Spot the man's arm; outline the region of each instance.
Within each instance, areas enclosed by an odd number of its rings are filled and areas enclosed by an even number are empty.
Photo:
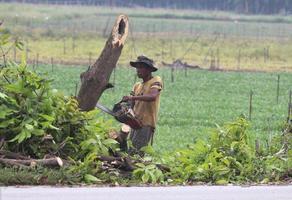
[[[149,94],[147,94],[140,96],[125,96],[123,97],[123,101],[126,101],[130,100],[135,101],[144,101],[148,102],[155,101],[158,96],[160,92],[160,90],[156,88],[153,88],[151,89]]]

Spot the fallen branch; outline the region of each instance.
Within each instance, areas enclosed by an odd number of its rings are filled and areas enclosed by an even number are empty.
[[[32,159],[26,156],[21,155],[21,154],[8,151],[4,150],[0,150],[0,154],[2,158],[2,156],[5,158],[11,159],[24,160],[29,160]]]
[[[24,160],[12,159],[0,158],[0,163],[5,165],[8,166],[31,166],[40,165],[48,167],[62,167],[63,165],[63,161],[58,157],[54,157],[56,158],[42,159],[34,159]]]

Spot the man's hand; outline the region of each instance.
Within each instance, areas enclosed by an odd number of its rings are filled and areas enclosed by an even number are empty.
[[[124,101],[144,101],[148,102],[155,101],[158,96],[160,92],[159,90],[154,88],[153,90],[152,88],[149,94],[145,94],[140,96],[124,96],[122,100],[122,101],[126,102]]]

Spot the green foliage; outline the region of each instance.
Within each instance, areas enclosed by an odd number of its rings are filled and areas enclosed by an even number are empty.
[[[80,177],[79,177],[75,174],[70,173],[68,169],[67,168],[59,169],[51,169],[39,167],[37,168],[30,169],[14,168],[0,168],[0,185],[2,186],[17,185],[46,185],[69,184],[79,184],[81,181]]]
[[[142,163],[137,163],[136,166],[138,167],[133,173],[134,178],[137,179],[143,183],[152,183],[150,184],[163,183],[164,181],[164,175],[162,171],[154,164],[151,163],[151,164],[146,165]]]
[[[249,103],[248,98],[250,89],[254,90],[252,118],[252,122],[250,125],[250,137],[254,139],[256,138],[263,143],[282,129],[284,120],[286,119],[287,105],[289,90],[292,84],[292,73],[280,73],[279,103],[276,105],[276,99],[277,73],[221,72],[223,73],[201,70],[187,70],[187,77],[184,70],[175,70],[175,83],[171,82],[171,69],[160,68],[155,74],[163,78],[165,86],[161,94],[161,103],[159,113],[159,118],[155,133],[153,148],[161,153],[170,152],[174,150],[183,148],[190,143],[196,138],[204,139],[209,136],[209,129],[215,127],[215,123],[222,124],[231,120],[243,113],[248,114],[248,107]],[[43,65],[36,68],[36,72],[44,74],[48,73],[50,78],[55,79],[52,83],[52,87],[64,92],[68,95],[75,94],[75,87],[78,80],[79,74],[87,69],[86,67],[68,66],[60,65],[55,67],[52,73],[50,65]],[[110,107],[120,100],[122,96],[129,93],[135,79],[135,70],[128,68],[118,67],[115,71],[115,81],[112,78],[111,82],[115,82],[115,88],[105,91],[99,101],[106,106]],[[104,119],[112,119],[112,117],[102,113]],[[120,125],[114,122],[113,126],[117,127]]]
[[[111,128],[111,121],[106,121],[99,117],[99,111],[95,110],[88,112],[81,112],[78,107],[78,101],[73,97],[68,97],[64,95],[56,90],[51,89],[51,81],[46,78],[28,70],[24,56],[20,65],[12,62],[7,62],[4,58],[4,64],[0,69],[0,137],[4,139],[4,149],[14,152],[20,152],[20,153],[33,158],[42,158],[48,154],[58,156],[64,159],[69,159],[72,166],[65,170],[67,174],[75,175],[72,181],[76,179],[88,183],[97,183],[101,180],[93,176],[99,172],[101,163],[97,161],[97,155],[108,155],[110,150],[117,151],[117,141],[108,138],[108,133]],[[0,46],[2,50],[7,43],[10,36],[6,33],[0,36],[1,42]],[[35,184],[36,177],[28,177],[30,184]],[[18,42],[11,45],[17,46]],[[48,177],[45,181],[48,182]]]
[[[27,69],[26,60],[24,56],[20,64],[9,62],[4,58],[7,53],[14,45],[21,50],[22,44],[20,41],[11,41],[10,34],[4,31],[0,31],[0,48],[3,54],[3,64],[0,69],[0,137],[5,139],[5,149],[14,152],[20,152],[23,154],[28,155],[34,158],[42,158],[47,154],[56,155],[65,158],[70,157],[74,160],[82,159],[88,155],[95,154],[108,154],[109,148],[116,149],[116,142],[107,138],[107,133],[111,127],[110,122],[103,121],[101,118],[97,119],[98,111],[86,112],[81,112],[78,107],[78,101],[73,97],[67,97],[56,90],[51,89],[51,81],[32,72]],[[4,49],[8,47],[8,51]]]
[[[207,182],[218,184],[235,183],[275,181],[279,181],[280,177],[290,168],[284,167],[288,165],[288,154],[278,155],[267,152],[265,156],[257,155],[254,148],[252,148],[248,141],[247,129],[248,125],[247,121],[243,118],[239,118],[235,122],[227,124],[222,127],[215,129],[207,141],[199,140],[194,144],[191,145],[186,149],[176,152],[175,156],[167,158],[167,162],[170,166],[171,171],[168,176],[176,183]]]
[[[70,156],[76,159],[81,158],[89,153],[102,154],[108,154],[108,148],[115,148],[116,142],[107,138],[107,133],[111,127],[110,123],[96,117],[99,112],[95,111],[86,113],[79,111],[76,99],[72,97],[66,97],[62,94],[50,88],[50,80],[47,80],[30,71],[29,72],[23,64],[19,66],[10,64],[8,67],[2,68],[0,72],[1,76],[0,83],[1,87],[0,92],[0,106],[1,110],[0,115],[1,120],[0,125],[0,132],[7,142],[7,149],[16,152],[20,152],[34,157],[41,158],[46,154],[52,154],[64,157]]]
[[[188,148],[176,151],[170,156],[162,156],[158,154],[150,147],[144,148],[147,156],[135,164],[136,168],[131,176],[122,174],[120,170],[103,166],[102,162],[98,161],[98,155],[107,155],[118,150],[116,141],[107,138],[107,134],[111,127],[111,121],[104,121],[102,117],[97,118],[98,111],[84,112],[79,112],[77,100],[73,97],[67,97],[50,87],[51,81],[28,70],[24,57],[20,65],[6,61],[4,56],[4,61],[0,69],[0,137],[5,139],[4,149],[24,154],[36,158],[42,158],[47,154],[56,155],[70,160],[71,166],[60,173],[52,172],[42,168],[31,169],[37,176],[28,176],[27,171],[17,171],[16,179],[9,181],[5,175],[0,177],[3,183],[47,184],[62,183],[74,184],[81,181],[89,184],[106,183],[127,183],[131,181],[149,184],[158,184],[171,182],[181,184],[199,182],[205,182],[218,184],[235,183],[281,181],[283,177],[288,176],[292,166],[291,135],[291,122],[286,125],[282,134],[271,138],[267,146],[261,146],[255,149],[249,140],[248,123],[244,118],[240,118],[234,122],[227,124],[222,127],[218,126],[209,136],[207,141],[198,139],[195,144],[190,144]],[[0,36],[2,42],[0,46],[3,51],[3,46],[9,45],[9,36],[5,33]],[[164,172],[158,167],[161,163],[169,167],[171,172]],[[27,182],[17,181],[26,177]],[[190,117],[189,113],[184,113],[184,117]],[[174,112],[175,106],[172,106]],[[165,123],[169,124],[170,120]]]

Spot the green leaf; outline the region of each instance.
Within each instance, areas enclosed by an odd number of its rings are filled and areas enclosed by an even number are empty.
[[[7,44],[9,42],[10,34],[1,34],[0,37],[1,35],[0,40],[0,45],[3,46]]]
[[[24,44],[23,42],[16,40],[15,43],[16,48],[20,50],[23,50]]]
[[[115,140],[113,139],[107,139],[103,141],[103,144],[107,146],[114,145],[112,144],[117,144],[119,143]]]
[[[144,171],[143,169],[139,168],[133,171],[133,175],[138,178],[139,178],[143,175]]]
[[[23,51],[21,58],[21,62],[20,66],[25,67],[27,65],[26,61],[27,57],[26,59],[26,55]]]
[[[12,126],[14,124],[16,124],[14,123],[18,120],[14,118],[10,119],[4,120],[0,123],[0,128],[6,128],[10,126],[11,125]]]
[[[152,156],[156,156],[154,155],[156,154],[154,149],[151,145],[147,145],[147,146],[141,148],[141,150],[148,154]]]
[[[147,183],[149,180],[149,175],[150,174],[146,173],[142,176],[142,181],[143,183]]]
[[[90,174],[85,174],[84,179],[86,183],[96,183],[101,182],[103,181]]]
[[[49,128],[55,130],[61,130],[59,128],[54,126],[50,124],[48,127]]]
[[[40,116],[46,120],[50,122],[52,122],[56,119],[54,117],[49,115],[43,114],[39,114],[39,116]]]
[[[43,136],[45,133],[45,131],[41,129],[34,129],[33,131],[33,135],[39,136]]]
[[[136,163],[135,165],[140,168],[145,168],[145,165],[142,163]]]
[[[8,96],[5,94],[1,92],[0,93],[0,98],[4,99],[5,100]]]
[[[150,171],[148,172],[151,178],[151,182],[154,183],[158,182],[157,181],[157,178],[154,174],[154,173]]]
[[[34,129],[34,127],[33,126],[29,124],[25,124],[25,128],[30,131]]]
[[[228,184],[228,181],[223,179],[216,181],[215,184],[220,185],[224,185]]]
[[[10,92],[19,93],[23,93],[24,90],[23,85],[21,81],[17,81],[19,82],[14,83],[4,86],[6,90],[8,90]]]
[[[26,138],[26,134],[25,130],[22,130],[21,132],[8,142],[11,142],[18,141],[18,143],[20,143]]]
[[[8,116],[13,113],[13,110],[8,108],[6,105],[1,105],[0,108],[0,119],[6,119],[7,117]]]

